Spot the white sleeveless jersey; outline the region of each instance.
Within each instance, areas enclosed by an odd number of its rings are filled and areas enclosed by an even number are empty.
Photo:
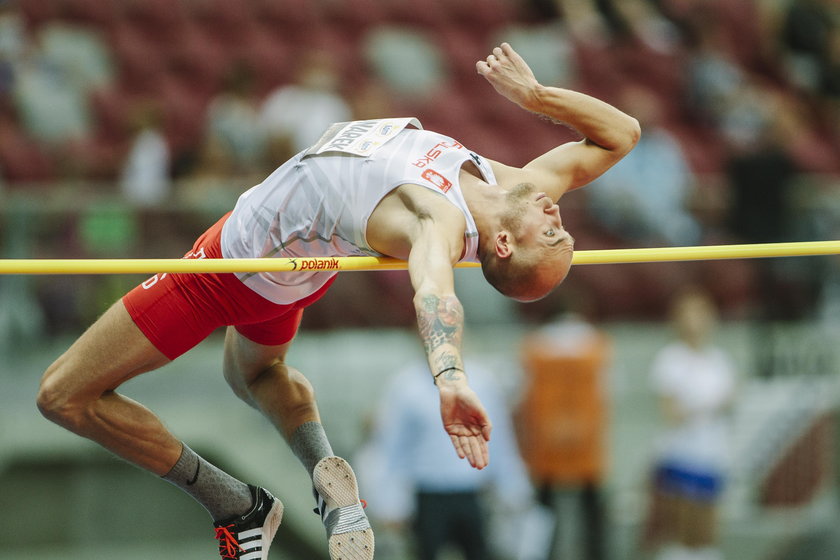
[[[386,194],[404,183],[421,185],[443,196],[462,211],[466,221],[464,261],[477,261],[478,232],[460,189],[459,174],[464,161],[471,160],[488,183],[496,184],[495,177],[488,162],[452,138],[430,131],[407,128],[411,124],[420,126],[415,119],[393,119],[342,123],[332,126],[316,145],[287,161],[262,182],[241,195],[222,232],[222,253],[225,258],[369,256],[383,256],[370,247],[366,239],[367,222],[374,209]],[[263,297],[277,304],[293,303],[317,291],[334,275],[335,271],[237,273],[238,278]]]

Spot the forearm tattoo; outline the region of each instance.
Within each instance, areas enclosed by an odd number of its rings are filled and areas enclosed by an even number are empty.
[[[434,352],[446,344],[459,349],[461,345],[464,317],[463,308],[456,296],[439,297],[435,295],[424,295],[417,306],[417,314],[419,330],[427,355],[431,357]],[[452,350],[446,349],[438,358],[442,367],[446,367],[460,365],[458,357]]]
[[[436,356],[435,363],[437,367],[437,371],[441,371],[450,368],[456,368],[461,366],[461,361],[457,355],[450,351],[444,351]]]
[[[461,379],[464,373],[460,351],[463,329],[463,308],[456,296],[439,297],[431,294],[420,296],[417,305],[417,313],[419,329],[435,384],[440,379],[454,380]]]

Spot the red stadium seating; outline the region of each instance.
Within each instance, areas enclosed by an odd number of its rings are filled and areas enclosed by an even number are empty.
[[[71,23],[85,25],[94,27],[105,28],[114,24],[118,18],[119,12],[116,2],[104,2],[100,0],[61,0],[58,12],[59,17],[63,20]]]
[[[148,38],[157,42],[162,46],[166,44],[177,40],[184,26],[188,21],[188,15],[184,8],[184,2],[168,0],[124,0],[120,3],[122,10],[122,18],[142,32]]]
[[[0,114],[0,172],[5,180],[11,183],[25,183],[47,181],[54,178],[54,164],[44,151],[33,140],[28,137],[12,119],[10,114]]]

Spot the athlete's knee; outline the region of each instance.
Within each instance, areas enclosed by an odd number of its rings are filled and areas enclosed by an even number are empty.
[[[236,396],[242,400],[249,402],[251,401],[250,395],[247,386],[239,372],[225,364],[223,368],[223,373],[225,380]]]
[[[256,380],[263,374],[262,370],[251,371],[235,361],[226,359],[224,364],[223,371],[224,377],[227,383],[237,397],[253,406],[255,405],[254,394],[252,390],[252,386]]]
[[[310,381],[297,369],[282,363],[282,370],[284,389],[287,393],[288,397],[294,402],[306,404],[315,402],[315,390]]]
[[[51,421],[70,429],[78,428],[83,423],[90,400],[77,391],[66,381],[71,374],[70,367],[65,360],[60,358],[47,369],[42,378],[36,399],[36,404],[42,415]]]
[[[287,364],[280,358],[274,360],[266,366],[261,368],[252,375],[246,376],[246,384],[250,390],[258,390],[260,386],[266,384],[286,386],[287,385],[296,385],[311,386],[304,376],[296,369]]]
[[[247,385],[249,393],[256,397],[266,391],[281,395],[288,406],[307,406],[315,401],[315,390],[309,380],[298,370],[280,360],[277,360],[257,375],[250,379]]]
[[[260,407],[266,412],[274,413],[281,412],[284,419],[283,429],[287,430],[311,419],[317,419],[319,416],[314,387],[308,379],[297,369],[282,363],[278,363],[267,369],[263,379],[266,385],[253,389],[263,395],[263,391],[277,391],[281,395],[281,399],[274,399],[268,394],[267,398],[255,397],[261,405],[268,405]],[[291,436],[291,431],[285,434],[287,438]]]

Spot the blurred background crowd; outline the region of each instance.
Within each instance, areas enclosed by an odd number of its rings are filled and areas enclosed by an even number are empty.
[[[474,64],[503,40],[521,52],[541,82],[594,94],[638,118],[644,131],[637,149],[595,183],[562,199],[561,212],[579,250],[840,239],[840,4],[834,0],[116,0],[0,0],[0,258],[172,258],[184,254],[196,236],[232,206],[238,196],[290,156],[313,143],[330,122],[409,115],[490,158],[516,166],[577,135],[509,104],[475,73]],[[500,375],[523,463],[507,467],[532,487],[532,497],[517,500],[523,530],[503,523],[493,536],[509,536],[499,558],[691,558],[685,547],[747,560],[836,558],[840,537],[824,527],[837,519],[833,465],[837,337],[840,332],[840,262],[836,257],[577,267],[561,289],[540,304],[514,305],[483,289],[481,277],[460,272],[458,282],[478,347]],[[17,381],[21,389],[5,391],[6,417],[0,408],[0,484],[9,485],[31,469],[26,448],[43,464],[43,447],[21,443],[12,405],[30,400],[29,390],[62,341],[78,333],[142,276],[0,277],[0,352],[10,358],[0,368],[0,386]],[[415,322],[408,279],[404,272],[346,273],[303,320],[313,346],[329,342],[352,354],[376,342],[342,345],[335,337],[351,332],[410,333]],[[730,436],[742,456],[726,502],[718,488],[725,467],[704,462],[701,496],[685,507],[667,495],[675,476],[664,448],[639,453],[666,424],[672,441],[693,433],[711,449],[724,439],[715,423],[721,413],[733,420]],[[358,367],[369,381],[342,393],[326,373],[313,375],[328,403],[342,396],[356,402],[357,421],[345,435],[345,455],[359,454],[379,481],[389,452],[374,398],[399,399],[385,391],[389,357]],[[686,342],[684,359],[717,380],[693,387],[663,365],[658,352],[668,344],[673,305],[689,285],[702,296],[707,314],[722,319],[708,334],[721,348]],[[380,503],[396,506],[372,511],[384,528],[383,554],[405,555],[412,508],[400,507],[398,491],[411,481],[393,480]],[[603,341],[592,347],[558,342],[594,333]],[[44,542],[87,546],[85,539],[59,535]],[[687,517],[681,529],[663,530],[659,521]],[[471,496],[480,486],[473,480],[456,489]],[[21,537],[11,543],[29,551],[34,542]],[[555,400],[531,402],[537,393]]]
[[[638,117],[646,131],[639,147],[596,185],[564,200],[564,216],[581,249],[820,239],[836,236],[840,54],[837,6],[831,1],[593,0],[318,0],[186,0],[180,1],[8,0],[0,4],[0,173],[6,196],[37,196],[72,212],[83,194],[165,212],[184,205],[219,212],[286,158],[312,143],[328,123],[388,115],[416,115],[429,128],[454,136],[479,153],[517,166],[575,135],[525,113],[496,94],[476,74],[473,65],[501,40],[508,40],[524,55],[541,81],[591,93]],[[727,314],[745,316],[764,303],[772,317],[800,318],[836,300],[823,261],[783,269],[766,263],[714,263],[698,266],[605,267],[580,272],[570,281],[576,293],[585,294],[597,318],[663,317],[665,294],[690,276],[713,291]],[[74,223],[40,226],[61,240],[47,252],[69,256],[100,252],[164,257],[179,254],[196,228],[189,228],[180,244],[163,245],[133,217],[118,219],[116,207],[92,217],[89,203]],[[90,239],[85,227],[115,228],[107,242]]]

